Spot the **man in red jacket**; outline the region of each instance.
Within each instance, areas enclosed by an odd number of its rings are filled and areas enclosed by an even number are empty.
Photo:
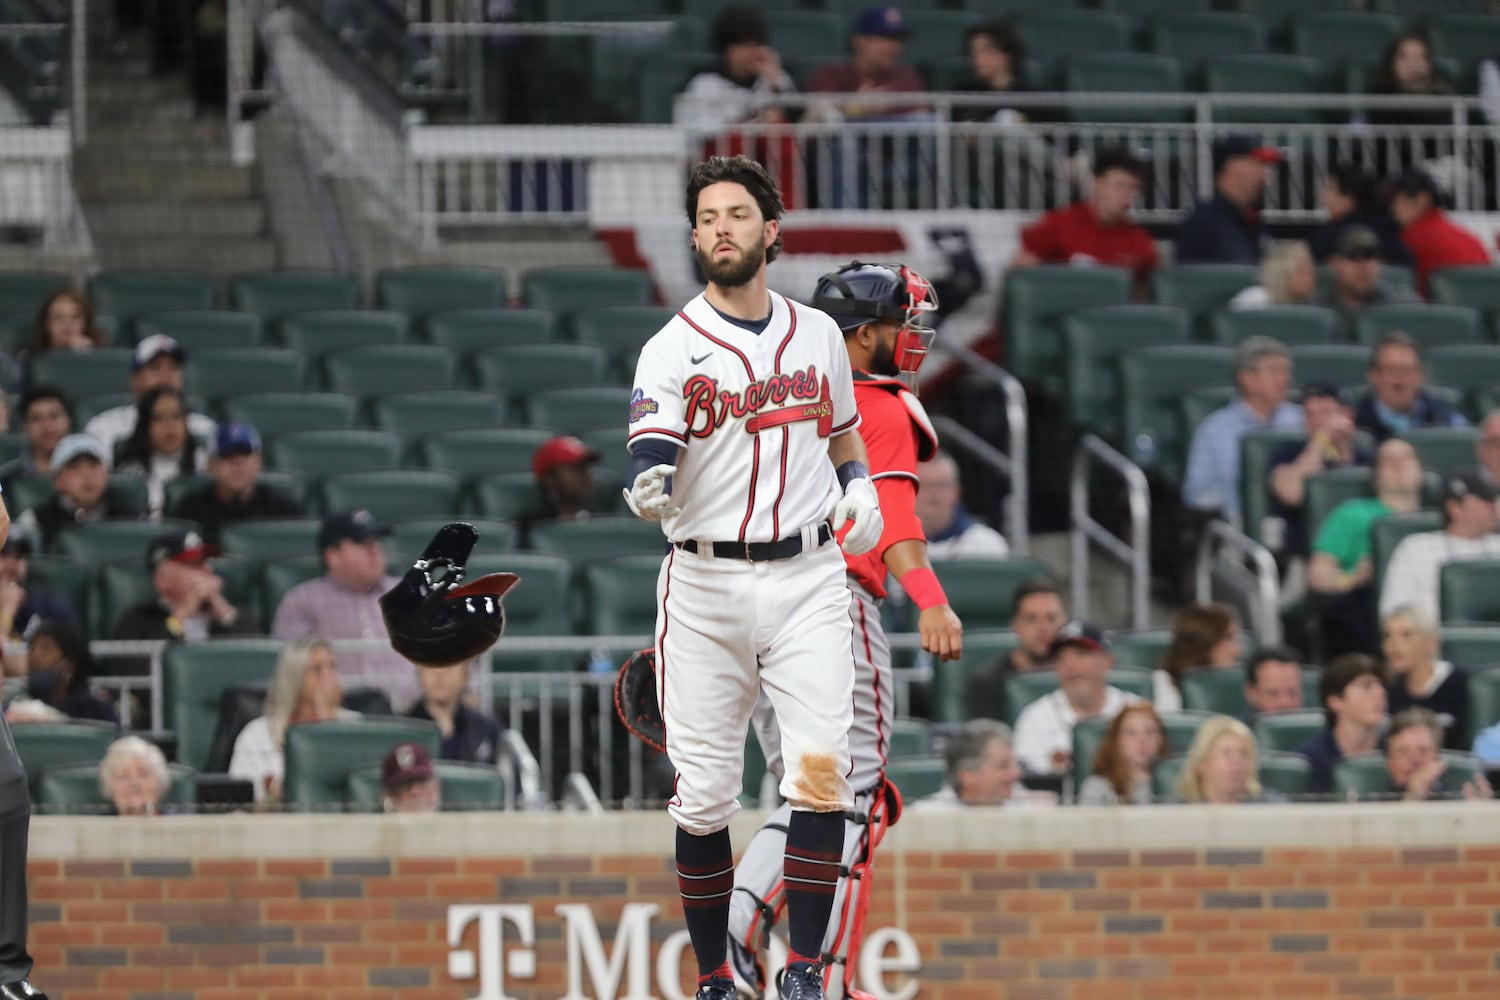
[[[1440,205],[1442,196],[1434,180],[1425,170],[1408,168],[1392,182],[1390,205],[1392,214],[1401,227],[1401,239],[1415,258],[1417,291],[1424,297],[1428,296],[1428,281],[1432,273],[1443,268],[1466,265],[1490,265],[1490,255],[1478,238],[1451,221]]]

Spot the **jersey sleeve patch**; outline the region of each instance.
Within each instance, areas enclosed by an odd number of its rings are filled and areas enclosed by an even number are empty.
[[[659,412],[659,405],[655,399],[646,396],[642,388],[635,388],[630,399],[629,410],[629,424],[635,424],[647,416]]]

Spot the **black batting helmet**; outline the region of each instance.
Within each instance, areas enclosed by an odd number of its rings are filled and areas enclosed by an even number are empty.
[[[520,579],[515,573],[490,574],[464,585],[465,564],[480,535],[470,523],[454,522],[441,528],[399,583],[379,599],[392,648],[413,663],[427,667],[443,667],[464,663],[489,649],[501,637],[504,627],[503,597]]]

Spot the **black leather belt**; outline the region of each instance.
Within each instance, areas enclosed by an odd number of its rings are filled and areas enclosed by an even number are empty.
[[[716,541],[711,543],[711,554],[717,558],[729,558],[753,561],[772,561],[792,558],[802,553],[803,548],[801,533],[772,542],[748,542]],[[826,522],[818,526],[816,548],[826,544],[832,537],[832,530]],[[678,543],[679,547],[691,553],[700,553],[700,543],[691,539]]]

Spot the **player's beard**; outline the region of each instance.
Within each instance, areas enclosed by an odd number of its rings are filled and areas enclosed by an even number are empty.
[[[752,280],[765,262],[766,241],[763,234],[757,243],[742,249],[739,257],[721,260],[716,257],[716,251],[728,241],[719,241],[706,253],[700,250],[698,254],[702,269],[708,281],[721,287],[734,288],[744,286]]]
[[[882,337],[877,340],[870,363],[870,373],[893,378],[900,375],[901,371],[895,360],[894,353],[894,339],[889,343]]]

